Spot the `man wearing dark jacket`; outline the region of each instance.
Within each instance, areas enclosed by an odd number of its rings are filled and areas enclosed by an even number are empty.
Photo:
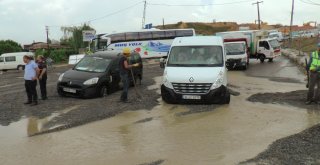
[[[129,81],[129,75],[131,75],[130,70],[133,67],[137,67],[140,65],[138,64],[129,65],[128,60],[128,59],[130,56],[130,49],[128,48],[124,48],[123,51],[122,57],[120,58],[119,63],[120,76],[123,84],[123,90],[120,99],[121,102],[127,103],[128,101],[128,91],[130,82]]]

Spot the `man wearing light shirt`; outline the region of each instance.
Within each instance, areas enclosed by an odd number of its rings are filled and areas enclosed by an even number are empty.
[[[24,76],[26,92],[28,97],[28,101],[23,104],[37,105],[38,104],[38,100],[36,88],[37,84],[37,78],[39,74],[39,70],[38,66],[35,62],[32,57],[25,55],[23,58],[25,65],[26,63],[25,68]]]

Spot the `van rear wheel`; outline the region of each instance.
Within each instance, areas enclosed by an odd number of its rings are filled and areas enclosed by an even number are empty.
[[[21,71],[24,70],[24,66],[23,65],[19,65],[18,67],[17,65],[17,70]]]
[[[273,62],[273,58],[269,58],[268,61],[269,62]]]

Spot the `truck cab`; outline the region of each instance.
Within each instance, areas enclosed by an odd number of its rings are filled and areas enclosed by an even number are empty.
[[[258,40],[257,49],[257,55],[260,60],[261,63],[263,63],[265,59],[268,59],[270,63],[271,61],[272,63],[273,59],[281,55],[281,50],[280,45],[277,39],[275,38],[268,38],[264,39]]]
[[[249,55],[247,43],[246,38],[237,38],[233,39],[224,39],[224,44],[226,52],[226,59],[227,59],[226,63],[227,67],[230,71],[230,69],[240,68],[246,70],[249,64]]]

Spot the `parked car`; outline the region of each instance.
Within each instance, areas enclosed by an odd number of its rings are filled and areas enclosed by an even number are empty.
[[[60,96],[73,96],[85,98],[93,97],[98,96],[103,97],[117,90],[121,87],[119,71],[119,62],[121,55],[119,52],[109,51],[100,51],[102,52],[97,52],[91,55],[88,55],[83,58],[71,69],[61,74],[59,77],[57,85],[57,91]]]

